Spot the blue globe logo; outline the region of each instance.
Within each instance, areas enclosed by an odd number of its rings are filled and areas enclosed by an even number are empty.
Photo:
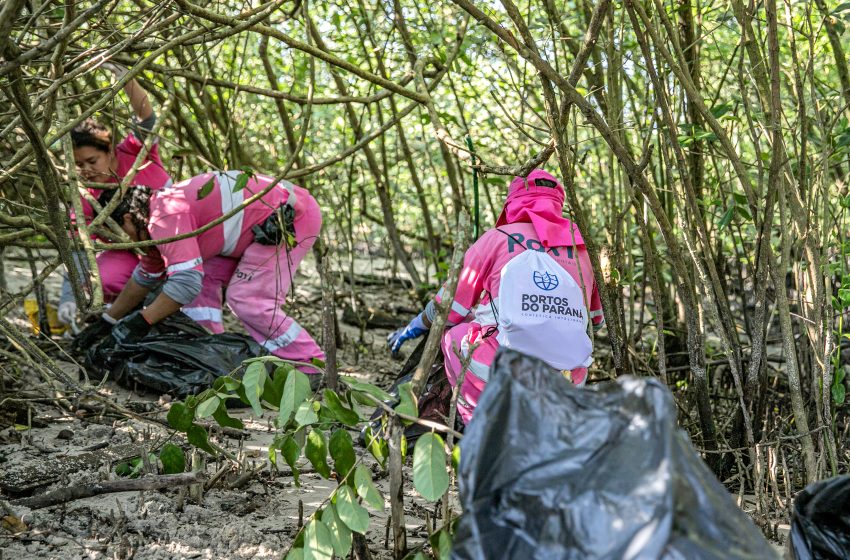
[[[551,291],[558,287],[559,283],[558,277],[556,275],[545,272],[533,271],[533,280],[536,286],[545,291]]]

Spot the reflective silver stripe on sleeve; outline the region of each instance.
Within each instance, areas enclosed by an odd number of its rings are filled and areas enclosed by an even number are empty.
[[[468,368],[470,372],[480,379],[485,382],[489,381],[490,366],[477,361],[474,359],[472,359],[469,364]]]
[[[145,278],[152,280],[156,280],[162,277],[165,273],[165,271],[155,272],[153,273],[145,271],[143,268],[139,267],[138,270],[140,275]]]
[[[294,207],[297,202],[297,196],[295,192],[295,185],[292,183],[284,179],[277,183],[282,186],[287,190],[289,194],[287,199],[286,204]]]
[[[184,307],[180,310],[186,315],[196,321],[206,321],[220,323],[222,322],[222,311],[220,308],[210,307]]]
[[[172,179],[169,178],[161,187],[162,190],[170,188],[173,184],[173,183]]]
[[[469,313],[469,309],[468,309],[456,301],[452,301],[451,311],[452,311],[458,314],[462,317],[466,317]]]
[[[592,319],[603,315],[603,311],[604,310],[600,309],[599,310],[589,311],[589,317]]]
[[[293,320],[289,328],[281,335],[274,339],[263,342],[261,345],[271,352],[285,347],[294,342],[303,329],[297,322]]]
[[[189,261],[186,261],[174,264],[167,267],[167,272],[170,274],[177,272],[194,268],[196,266],[201,265],[203,261],[202,258],[198,257]]]
[[[220,188],[222,215],[226,215],[241,204],[244,200],[245,188],[239,191],[234,193],[233,188],[241,171],[229,171],[215,173]],[[244,209],[238,212],[224,221],[223,226],[223,246],[221,254],[225,256],[231,255],[235,250],[242,232],[244,213]]]

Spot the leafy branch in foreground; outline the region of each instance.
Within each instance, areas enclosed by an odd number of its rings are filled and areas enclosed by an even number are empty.
[[[364,455],[358,456],[349,430],[363,430],[366,448],[382,469],[386,470],[390,447],[381,430],[373,430],[371,422],[358,412],[358,405],[373,407],[375,403],[393,400],[392,396],[378,387],[347,376],[339,376],[345,387],[339,394],[329,389],[315,393],[311,390],[309,378],[290,363],[275,357],[266,356],[246,361],[243,378],[224,376],[217,379],[211,388],[172,405],[167,418],[172,427],[185,434],[190,444],[216,456],[221,452],[209,440],[208,429],[197,421],[210,418],[222,427],[243,429],[244,423],[228,414],[228,404],[239,402],[250,407],[257,418],[270,413],[278,431],[268,450],[269,461],[277,468],[281,457],[290,470],[296,487],[301,485],[299,461],[303,455],[322,478],[337,481],[337,487],[310,517],[296,536],[286,559],[345,557],[351,549],[355,534],[365,535],[369,528],[370,514],[366,506],[376,511],[384,510],[385,498],[375,486],[371,470],[363,463]],[[415,447],[413,459],[413,484],[420,495],[428,501],[438,501],[449,488],[446,446],[439,434],[431,432],[421,436]],[[403,418],[417,418],[416,400],[409,383],[399,387],[400,403],[397,408]],[[431,544],[441,559],[449,553],[451,539],[447,529],[434,532]],[[401,451],[403,460],[407,453],[406,443],[403,439]],[[380,420],[385,425],[389,411]]]

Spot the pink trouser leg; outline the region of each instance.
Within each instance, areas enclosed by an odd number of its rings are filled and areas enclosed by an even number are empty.
[[[490,369],[499,346],[495,331],[485,337],[481,326],[475,323],[462,323],[447,330],[444,334],[442,342],[446,375],[451,385],[455,387],[460,376],[461,362],[455,349],[466,359],[469,355],[469,348],[477,342],[478,344],[472,355],[461,389],[458,401],[458,411],[464,424],[468,423],[483,391],[490,378]],[[577,386],[583,386],[586,380],[587,372],[585,368],[572,369],[571,379]]]
[[[226,297],[229,306],[242,322],[251,336],[273,354],[281,358],[301,362],[309,362],[313,358],[324,360],[324,354],[316,342],[303,327],[281,310],[297,268],[316,240],[321,226],[321,215],[318,205],[311,199],[302,201],[306,210],[296,218],[295,227],[297,245],[288,251],[285,245],[269,246],[253,243],[245,251],[229,284]],[[300,370],[306,373],[317,373],[316,369],[306,366],[299,366]]]
[[[222,314],[222,302],[223,290],[232,276],[238,263],[237,259],[220,256],[216,256],[203,262],[204,274],[201,292],[191,303],[182,307],[182,312],[213,333],[223,333]]]
[[[473,411],[486,384],[489,379],[489,369],[498,347],[495,335],[484,337],[480,325],[473,323],[462,323],[447,330],[443,336],[442,349],[445,360],[445,368],[448,380],[452,386],[456,385],[460,376],[461,362],[456,350],[466,359],[469,355],[469,347],[478,342],[478,346],[474,351],[464,378],[458,401],[458,412],[465,425],[471,419]]]
[[[96,259],[101,278],[105,302],[111,302],[116,298],[132,275],[132,273],[139,261],[139,257],[134,253],[130,251],[120,250],[108,250],[97,255]]]

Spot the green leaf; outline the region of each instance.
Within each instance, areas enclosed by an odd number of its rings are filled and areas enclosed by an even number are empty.
[[[327,458],[328,450],[325,435],[319,430],[310,430],[310,432],[307,437],[307,441],[305,449],[305,455],[320,475],[326,479],[330,478],[331,474],[330,468],[327,462]]]
[[[229,376],[223,376],[218,378],[217,378],[213,384],[213,389],[217,391],[221,391],[223,389],[227,391],[236,391],[241,385],[240,381],[236,380]]]
[[[172,404],[167,416],[168,423],[175,429],[182,432],[186,432],[193,425],[194,415],[194,411],[181,402],[177,402]]]
[[[337,394],[332,389],[326,389],[324,392],[324,402],[331,411],[336,419],[347,426],[356,426],[360,421],[359,415],[353,410],[344,405]]]
[[[304,560],[304,552],[302,548],[292,548],[288,553],[285,560]]]
[[[199,201],[203,199],[209,195],[212,191],[215,185],[215,179],[214,174],[199,190],[197,194],[197,200]]]
[[[205,418],[213,414],[218,408],[222,401],[218,396],[214,396],[201,402],[196,409],[195,414],[198,419]]]
[[[400,452],[403,464],[406,461],[408,449],[408,442],[406,436],[402,433],[400,443]]]
[[[319,404],[312,401],[304,401],[299,407],[295,415],[295,421],[298,426],[305,426],[315,424],[319,422],[319,417],[316,411],[316,406]]]
[[[384,508],[384,499],[373,483],[371,474],[368,468],[362,465],[358,465],[355,471],[354,478],[357,494],[370,505],[374,508],[382,511]]]
[[[356,456],[353,445],[352,439],[349,433],[343,429],[337,429],[331,436],[329,443],[330,454],[334,461],[334,466],[340,481],[346,478],[346,483],[353,486],[353,473],[349,474],[353,468],[356,461]]]
[[[280,403],[278,419],[278,424],[281,428],[288,423],[292,415],[298,408],[311,394],[310,384],[306,374],[297,370],[292,370],[287,376],[284,385],[283,392]]]
[[[461,453],[460,446],[456,444],[453,448],[451,454],[451,458],[452,466],[455,472],[455,473],[459,473],[460,459]]]
[[[245,390],[246,396],[256,416],[261,417],[263,412],[260,400],[260,396],[262,395],[267,376],[264,363],[259,362],[254,362],[249,365],[242,379],[242,384]]]
[[[287,436],[279,447],[279,448],[287,465],[291,468],[295,485],[300,487],[300,470],[297,468],[296,463],[301,453],[301,447],[295,439],[291,436]]]
[[[396,411],[403,414],[414,417],[418,417],[418,408],[415,396],[413,392],[413,388],[411,383],[404,383],[398,387],[399,392],[400,402],[395,408]]]
[[[368,511],[357,503],[353,491],[347,486],[340,486],[337,491],[335,502],[338,514],[343,523],[353,531],[363,534],[368,530],[369,520]]]
[[[713,107],[709,110],[715,118],[719,118],[729,112],[734,106],[730,103],[724,103]]]
[[[141,457],[137,457],[126,461],[118,463],[115,468],[115,474],[123,477],[138,478],[144,469],[144,465]]]
[[[313,519],[305,526],[304,549],[304,560],[331,560],[333,556],[334,552],[331,535],[326,525],[319,520]]]
[[[718,224],[720,229],[726,228],[731,221],[735,211],[735,205],[730,205],[720,220]]]
[[[441,497],[448,488],[449,478],[446,469],[446,457],[443,440],[436,433],[427,433],[422,435],[415,444],[413,462],[413,480],[415,488],[426,500],[435,501]]]
[[[190,444],[213,455],[217,454],[208,441],[208,433],[204,428],[198,425],[192,425],[187,432],[187,438]]]
[[[228,415],[226,406],[224,401],[222,400],[219,406],[213,415],[214,420],[221,426],[237,429],[239,430],[244,429],[244,425],[242,421],[236,418],[231,417]]]
[[[441,529],[430,536],[429,541],[437,559],[440,560],[449,560],[451,554],[452,541],[451,534],[445,529]]]
[[[373,385],[359,381],[355,378],[350,376],[340,375],[339,378],[342,381],[352,389],[358,391],[372,395],[382,401],[391,401],[395,399],[385,391]]]
[[[384,439],[375,435],[372,430],[371,426],[367,426],[365,440],[369,451],[382,467],[385,467],[388,456],[388,442]]]
[[[334,552],[338,557],[343,558],[347,555],[351,548],[352,542],[352,535],[351,531],[342,521],[337,514],[335,505],[331,503],[321,512],[321,520],[327,527],[329,531]]]
[[[185,457],[182,449],[178,446],[169,442],[162,447],[159,458],[163,466],[163,472],[166,474],[175,474],[185,472]]]
[[[238,175],[232,190],[233,193],[239,192],[247,186],[248,182],[251,177],[252,176],[244,172]]]
[[[844,385],[840,383],[832,385],[831,390],[832,397],[835,404],[839,406],[844,404],[846,396],[846,389]]]
[[[288,364],[277,367],[274,371],[273,375],[266,380],[262,397],[264,401],[279,406],[283,393],[283,388],[289,373],[293,368]]]

